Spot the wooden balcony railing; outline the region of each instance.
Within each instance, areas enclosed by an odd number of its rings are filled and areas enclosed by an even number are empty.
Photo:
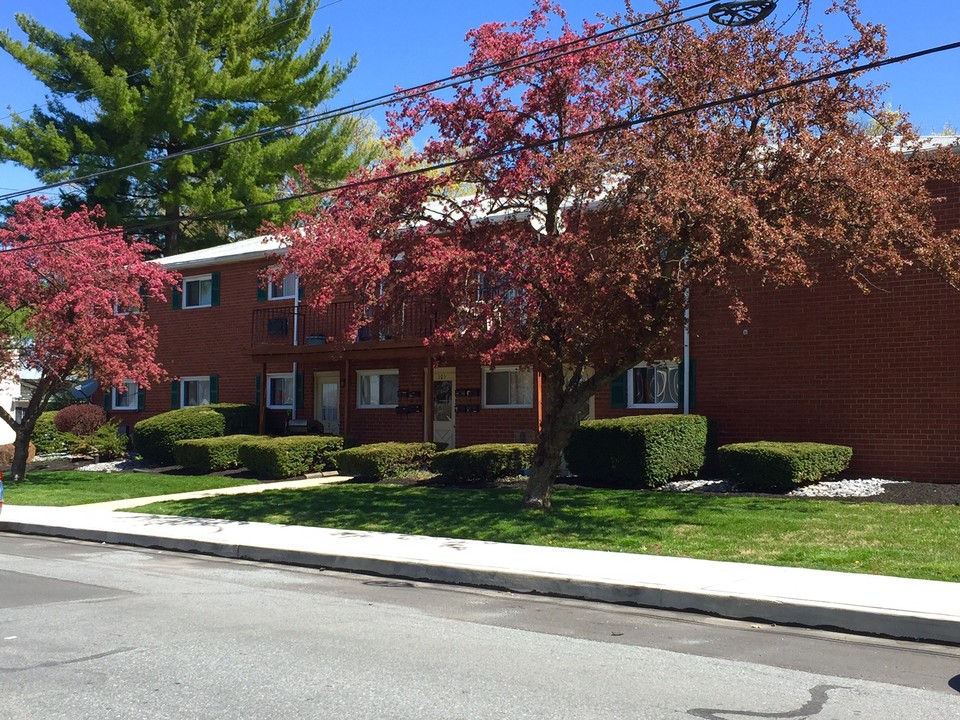
[[[251,345],[255,347],[266,346],[321,345],[341,341],[353,312],[353,304],[349,302],[332,303],[323,313],[304,307],[257,308],[253,312],[251,338]],[[402,305],[392,316],[361,329],[352,340],[357,343],[393,340],[404,340],[419,339],[432,335],[436,326],[435,313],[422,302],[409,302]]]

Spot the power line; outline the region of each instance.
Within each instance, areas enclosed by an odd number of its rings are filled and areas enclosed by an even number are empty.
[[[412,99],[470,82],[475,82],[504,72],[516,70],[642,35],[661,31],[675,25],[707,17],[709,13],[705,12],[688,18],[682,18],[654,27],[627,33],[625,31],[668,17],[716,3],[711,0],[649,17],[638,21],[519,56],[505,63],[490,63],[475,69],[453,74],[441,79],[354,103],[332,110],[306,116],[294,122],[267,128],[171,153],[162,157],[139,161],[115,168],[110,168],[36,187],[0,195],[0,202],[27,195],[41,193],[49,190],[143,167],[160,164],[170,160],[301,127],[311,124],[355,114],[400,101]],[[586,47],[575,47],[588,42],[592,43]],[[598,42],[593,42],[598,38],[607,38]],[[563,52],[555,52],[564,48]]]
[[[207,214],[185,219],[192,220],[209,220],[242,211],[376,184],[512,154],[517,152],[549,146],[557,143],[581,139],[599,134],[627,129],[648,123],[703,111],[811,84],[872,70],[889,65],[960,48],[960,41],[902,55],[803,78],[757,90],[642,117],[602,126],[583,131],[514,146],[473,156],[391,174],[350,182]],[[120,228],[54,241],[10,248],[0,248],[0,253],[60,245],[116,232],[137,233],[165,227],[165,222],[126,228]]]

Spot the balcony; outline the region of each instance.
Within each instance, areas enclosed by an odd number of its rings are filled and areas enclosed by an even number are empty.
[[[353,302],[339,302],[331,304],[323,313],[303,306],[297,307],[260,308],[253,310],[251,341],[253,347],[319,346],[341,342],[353,312]],[[353,343],[420,340],[433,334],[436,324],[435,313],[422,302],[409,302],[403,304],[391,318],[361,329],[353,339]]]

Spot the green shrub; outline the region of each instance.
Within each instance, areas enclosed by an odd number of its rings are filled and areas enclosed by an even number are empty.
[[[625,487],[659,487],[678,477],[695,473],[704,465],[707,436],[707,421],[705,417],[692,415],[649,415],[583,422],[572,436],[565,453],[568,466],[574,474]]]
[[[147,462],[161,464],[170,464],[175,462],[174,449],[176,442],[180,440],[206,438],[224,436],[225,420],[224,415],[209,406],[199,406],[170,411],[140,421],[135,425],[133,438],[135,447]]]
[[[369,478],[382,479],[399,475],[403,473],[427,468],[436,452],[436,445],[432,443],[417,443],[385,442],[358,446],[335,453],[332,458],[340,474]]]
[[[764,492],[782,492],[800,484],[820,481],[824,478],[838,474],[848,467],[853,454],[852,447],[808,442],[759,442],[724,445],[717,449],[722,474],[727,478],[735,482],[743,489]]]
[[[264,479],[281,479],[323,469],[329,466],[331,454],[343,448],[343,438],[336,436],[308,436],[260,437],[242,443],[238,451],[239,463]]]
[[[217,403],[201,407],[220,413],[224,418],[225,423],[223,435],[250,434],[258,433],[259,413],[257,406],[248,404],[234,403]]]
[[[97,455],[101,461],[118,459],[126,455],[129,438],[124,434],[118,433],[119,421],[113,421],[100,426],[95,432],[85,435],[71,435],[68,442],[68,446],[71,453],[90,455]]]
[[[37,420],[30,440],[35,444],[37,453],[41,455],[66,452],[70,436],[57,430],[54,421],[58,411],[52,410],[41,414]]]
[[[530,466],[536,446],[532,444],[481,444],[437,453],[432,459],[432,470],[451,480],[468,480],[491,481],[501,477],[519,474]]]
[[[243,443],[262,439],[259,435],[235,434],[221,437],[181,440],[177,441],[174,448],[174,456],[177,464],[201,473],[207,473],[237,468],[242,466],[239,457],[239,448]]]

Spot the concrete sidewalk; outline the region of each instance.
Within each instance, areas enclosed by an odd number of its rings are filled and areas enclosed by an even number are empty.
[[[940,642],[960,643],[960,583],[953,583],[701,560],[344,530],[112,512],[117,502],[73,507],[4,506],[0,522],[0,531],[51,536],[209,554],[224,557],[361,572],[401,578],[494,588],[675,610],[691,610],[728,617]],[[314,478],[294,486],[338,481],[332,478]],[[123,502],[129,508],[158,498],[143,498]],[[284,484],[272,484],[255,488],[278,489]],[[231,493],[259,491],[232,487]],[[226,491],[203,491],[200,496]]]

